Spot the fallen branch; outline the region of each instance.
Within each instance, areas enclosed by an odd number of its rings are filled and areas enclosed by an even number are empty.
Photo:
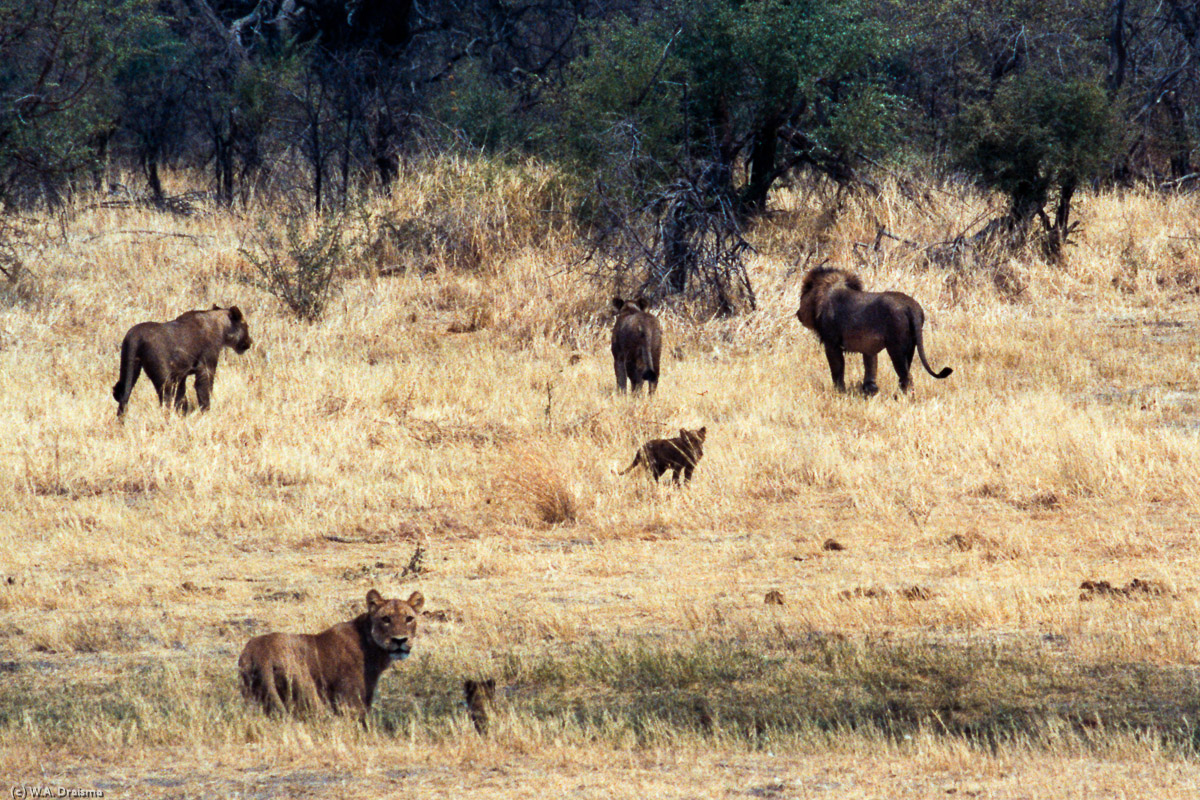
[[[177,232],[161,231],[138,229],[127,229],[129,230],[107,231],[98,233],[81,240],[84,242],[91,242],[106,236],[115,235],[138,235],[155,236],[167,238],[170,237],[187,239],[199,247],[201,239],[211,240],[212,236],[202,235],[201,236]]]

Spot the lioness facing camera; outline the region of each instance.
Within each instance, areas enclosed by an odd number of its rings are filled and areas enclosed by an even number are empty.
[[[417,628],[417,616],[425,601],[420,592],[413,592],[407,601],[385,599],[373,588],[366,596],[367,611],[352,620],[337,624],[318,634],[271,633],[252,638],[245,646],[238,663],[243,695],[247,700],[257,702],[269,713],[280,711],[307,712],[324,705],[337,713],[356,713],[362,720],[370,708],[380,675],[392,662],[408,657]]]

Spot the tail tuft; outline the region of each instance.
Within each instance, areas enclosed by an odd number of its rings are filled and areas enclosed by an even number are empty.
[[[939,379],[943,379],[947,377],[953,373],[953,369],[947,366],[938,373],[933,376]]]

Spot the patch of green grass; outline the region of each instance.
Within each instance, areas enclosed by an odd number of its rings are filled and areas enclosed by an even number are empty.
[[[572,726],[586,737],[651,744],[665,736],[720,736],[753,748],[772,746],[781,738],[816,732],[853,732],[899,738],[922,730],[944,733],[986,748],[1017,739],[1037,740],[1045,730],[1067,731],[1087,743],[1106,731],[1147,733],[1189,756],[1200,744],[1200,679],[1194,671],[1141,664],[1078,664],[1034,645],[955,645],[931,641],[851,640],[815,635],[799,639],[707,640],[671,647],[648,640],[617,644],[595,642],[554,653],[506,656],[498,671],[497,711],[528,722]],[[242,704],[233,669],[213,663],[182,670],[166,662],[123,669],[114,677],[83,682],[54,679],[21,665],[0,684],[0,737],[31,735],[50,745],[95,740],[122,743],[230,739],[258,716]],[[461,665],[435,655],[416,658],[385,675],[370,718],[384,736],[415,730],[438,738],[464,720]]]

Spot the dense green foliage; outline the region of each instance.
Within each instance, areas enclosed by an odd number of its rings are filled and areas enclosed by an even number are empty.
[[[63,179],[73,177],[94,163],[98,143],[106,140],[115,119],[113,84],[154,22],[150,0],[0,0],[0,197],[9,200],[60,199]]]
[[[1009,197],[1012,224],[1025,227],[1035,218],[1042,219],[1046,231],[1052,234],[1049,247],[1055,253],[1068,232],[1070,198],[1078,184],[1104,177],[1116,159],[1116,127],[1109,101],[1100,87],[1085,80],[1047,80],[1045,76],[1026,72],[1006,79],[991,98],[971,106],[958,120],[957,133],[960,165]],[[1051,222],[1043,210],[1053,196],[1057,201],[1055,220]]]
[[[887,90],[882,73],[883,61],[897,46],[855,0],[753,1],[712,0],[704,3],[681,3],[670,13],[643,22],[624,17],[591,28],[586,35],[586,52],[569,69],[562,88],[561,140],[578,167],[622,188],[646,189],[686,174],[708,173],[712,190],[731,192],[740,209],[762,209],[771,184],[791,169],[803,165],[848,178],[863,152],[875,152],[888,140],[900,101]],[[743,176],[736,167],[747,165]]]
[[[413,5],[314,0],[285,15],[281,0],[65,0],[0,0],[0,202],[11,207],[61,200],[122,168],[140,175],[151,199],[163,205],[159,166],[188,167],[210,173],[214,195],[223,204],[302,188],[319,209],[343,204],[353,192],[387,190],[406,154],[466,146],[558,160],[581,182],[637,205],[691,192],[687,214],[672,200],[676,220],[720,207],[743,219],[767,209],[771,187],[798,171],[810,170],[844,186],[869,185],[874,164],[953,167],[1010,196],[1014,217],[1032,219],[1080,183],[1097,180],[1190,180],[1200,123],[1189,111],[1199,99],[1200,3],[1092,0],[1066,6],[1046,0],[948,1],[915,5],[888,0],[713,0],[646,3],[639,0],[434,0],[415,12]]]

